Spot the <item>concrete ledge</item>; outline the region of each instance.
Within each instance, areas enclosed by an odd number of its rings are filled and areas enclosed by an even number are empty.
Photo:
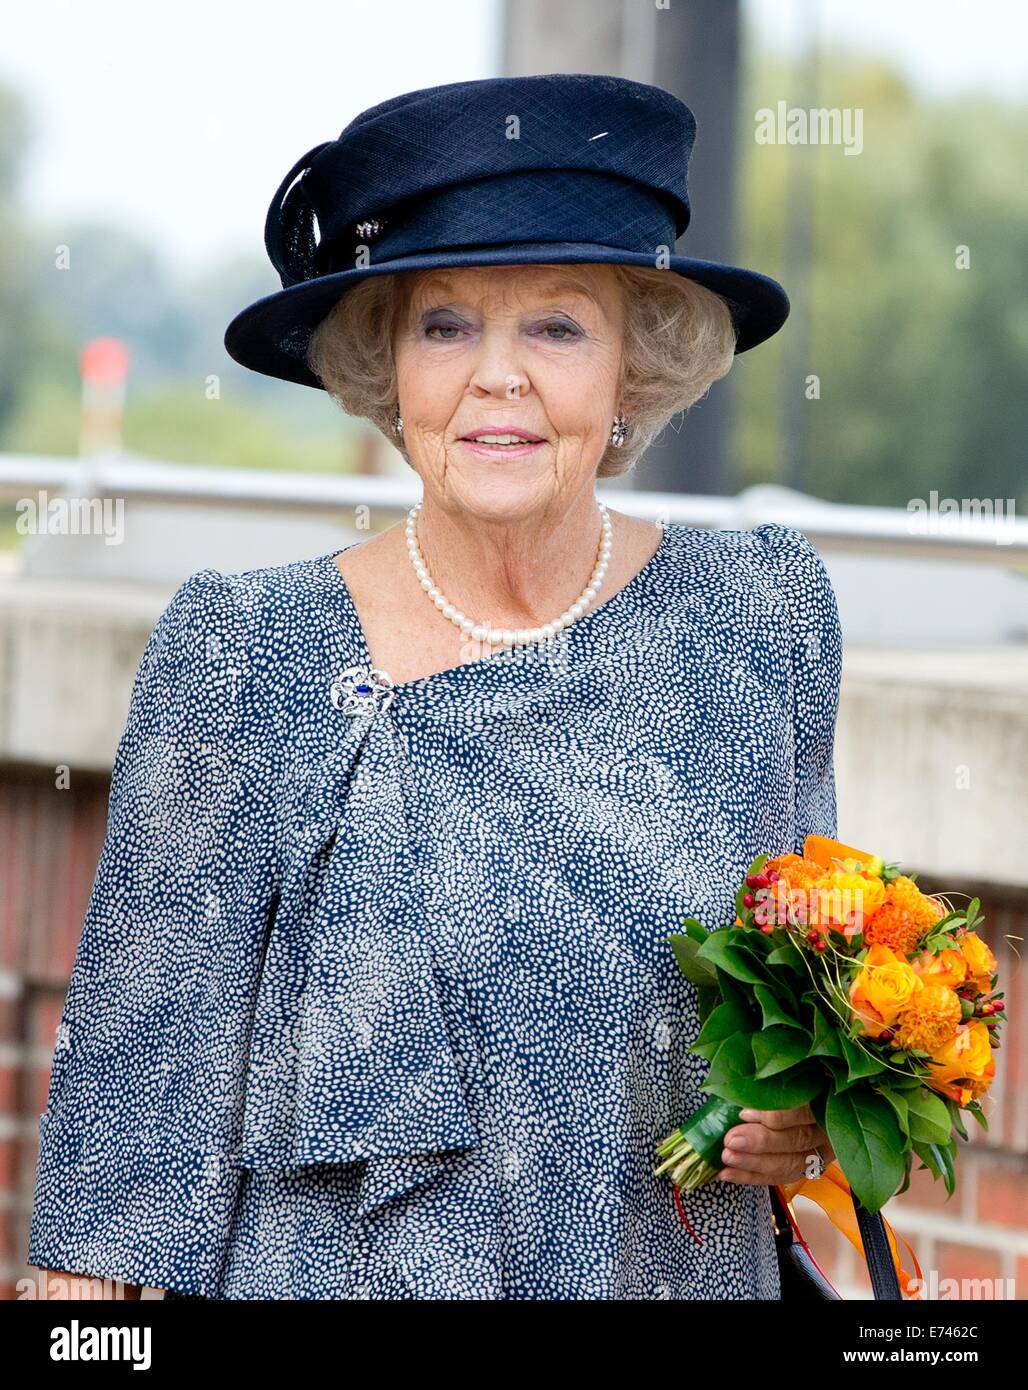
[[[1028,704],[1028,653],[1023,648],[999,646],[987,649],[902,652],[859,648],[845,650],[835,761],[840,838],[860,848],[873,849],[931,875],[938,892],[960,879],[985,884],[1017,886],[1025,883],[1024,849],[1028,824]]]
[[[835,755],[840,838],[926,872],[939,892],[958,881],[1019,887],[1025,883],[1024,850],[1028,820],[1028,651],[1019,646],[911,652],[846,645]],[[0,576],[0,762],[34,763],[49,769],[63,763],[80,770],[109,771],[127,713],[133,679],[147,637],[175,586],[32,579]]]
[[[109,771],[128,710],[133,680],[146,640],[175,586],[155,586],[4,580],[0,582],[0,761],[37,763],[50,768],[63,763],[80,770]]]

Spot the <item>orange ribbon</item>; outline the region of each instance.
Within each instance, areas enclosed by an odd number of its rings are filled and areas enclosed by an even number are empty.
[[[820,1178],[800,1180],[776,1186],[777,1191],[787,1209],[796,1234],[805,1246],[792,1205],[792,1199],[797,1196],[807,1197],[814,1202],[866,1260],[850,1187],[839,1163],[832,1161]],[[922,1299],[920,1288],[911,1289],[912,1280],[922,1281],[922,1271],[913,1248],[905,1238],[897,1237],[888,1222],[882,1218],[901,1291],[914,1299]],[[903,1267],[897,1240],[901,1240],[908,1254],[914,1270],[913,1276]]]

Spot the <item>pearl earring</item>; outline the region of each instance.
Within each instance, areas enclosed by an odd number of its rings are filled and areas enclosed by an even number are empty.
[[[627,439],[628,431],[628,424],[626,419],[623,415],[619,414],[614,417],[611,429],[611,442],[614,448],[621,448]]]

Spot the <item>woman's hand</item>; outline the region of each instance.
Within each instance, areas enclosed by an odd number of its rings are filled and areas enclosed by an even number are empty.
[[[836,1156],[825,1132],[816,1123],[809,1104],[794,1108],[774,1111],[761,1111],[744,1108],[741,1112],[740,1123],[727,1132],[722,1157],[724,1168],[718,1173],[718,1180],[763,1185],[785,1184],[811,1176],[816,1170],[811,1161],[818,1149],[827,1166]]]

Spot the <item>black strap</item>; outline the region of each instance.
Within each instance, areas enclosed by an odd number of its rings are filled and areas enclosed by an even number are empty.
[[[775,1187],[769,1188],[777,1230],[776,1240],[783,1298],[830,1299],[840,1297],[811,1262],[796,1237]],[[872,1213],[862,1206],[855,1194],[850,1191],[875,1299],[902,1301],[899,1283],[881,1212]]]
[[[860,1202],[856,1195],[851,1192],[852,1199],[875,1299],[902,1301],[898,1278],[881,1212],[871,1213]]]

